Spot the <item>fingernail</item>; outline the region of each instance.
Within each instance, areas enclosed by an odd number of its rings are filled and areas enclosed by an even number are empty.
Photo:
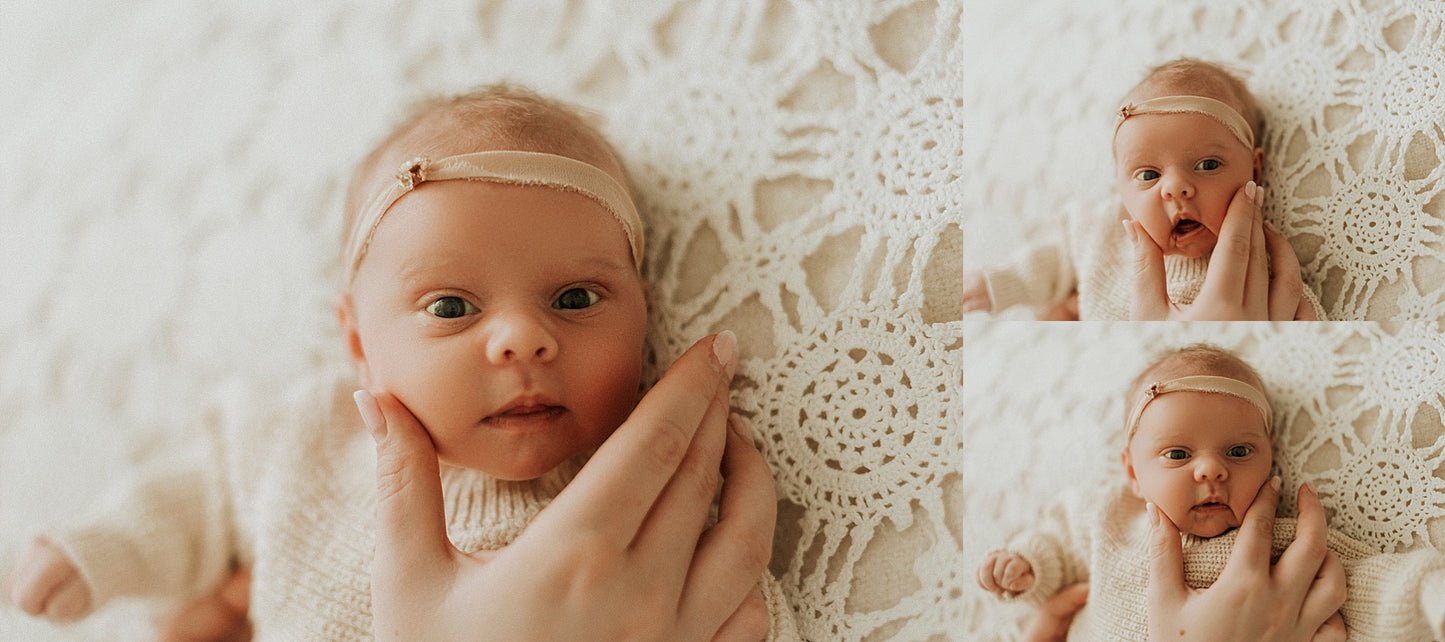
[[[374,396],[364,390],[356,390],[353,395],[354,401],[363,420],[369,429],[374,440],[379,441],[385,437],[386,431],[385,419]]]
[[[1307,481],[1302,486],[1312,495],[1318,495],[1317,490],[1312,482]]]
[[[1257,190],[1257,184],[1252,180],[1245,183],[1244,190],[1247,198],[1258,203],[1256,196]]]
[[[1146,512],[1151,526],[1158,526],[1158,516],[1155,505],[1151,502],[1146,502]]]
[[[1262,207],[1263,203],[1265,199],[1265,189],[1261,186],[1257,186],[1254,198],[1256,205]]]
[[[1121,221],[1123,226],[1131,244],[1137,240],[1135,231],[1129,220]]]
[[[1270,481],[1269,484],[1273,491],[1277,493],[1281,491],[1282,485],[1282,479],[1278,476],[1273,476]]]
[[[736,336],[732,331],[726,330],[716,334],[712,347],[715,356],[726,378],[731,379],[734,375],[737,364],[737,353]]]

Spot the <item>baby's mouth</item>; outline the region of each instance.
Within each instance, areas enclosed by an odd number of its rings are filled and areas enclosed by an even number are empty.
[[[1175,224],[1173,230],[1173,234],[1177,237],[1184,237],[1204,227],[1200,222],[1188,219],[1182,219]]]
[[[1193,507],[1193,510],[1200,512],[1209,513],[1227,510],[1229,509],[1228,505],[1222,502],[1214,501],[1209,501],[1198,504]]]

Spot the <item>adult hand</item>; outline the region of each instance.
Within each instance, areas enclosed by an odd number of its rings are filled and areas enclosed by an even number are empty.
[[[215,592],[190,603],[172,617],[167,625],[162,628],[161,642],[246,642],[252,638],[252,631],[247,618],[249,603],[250,575],[244,568],[233,572]]]
[[[1264,224],[1260,207],[1264,197],[1263,189],[1250,180],[1236,192],[1226,212],[1201,290],[1191,305],[1175,305],[1168,299],[1162,251],[1137,221],[1129,220],[1123,222],[1134,250],[1134,287],[1131,320],[1293,320],[1308,308],[1310,318],[1314,312],[1302,300],[1303,288],[1298,259],[1287,241],[1271,227]]]
[[[1026,642],[1062,642],[1067,639],[1069,628],[1075,616],[1086,604],[1089,590],[1089,583],[1080,582],[1066,587],[1047,600],[1037,612],[1024,630],[1022,639]]]
[[[728,390],[737,360],[735,338],[727,332],[692,346],[641,402],[628,420],[604,443],[578,475],[511,546],[498,551],[465,556],[451,546],[446,535],[437,460],[430,438],[409,411],[390,394],[357,393],[358,405],[378,444],[378,531],[372,573],[372,606],[375,631],[379,640],[589,640],[602,639],[663,640],[761,639],[768,629],[765,615],[759,628],[756,587],[770,557],[776,507],[772,476],[742,422],[729,420]],[[708,515],[719,484],[719,461],[724,479],[717,524],[707,528]]]
[[[1312,487],[1306,483],[1297,494],[1300,511],[1296,536],[1275,565],[1269,565],[1274,519],[1279,497],[1279,480],[1275,477],[1260,493],[1247,512],[1229,560],[1217,581],[1205,590],[1190,589],[1184,581],[1180,535],[1172,522],[1152,504],[1148,508],[1153,525],[1150,544],[1149,622],[1150,640],[1222,640],[1301,641],[1310,640],[1340,608],[1346,596],[1343,566],[1325,545],[1327,528],[1324,511]]]

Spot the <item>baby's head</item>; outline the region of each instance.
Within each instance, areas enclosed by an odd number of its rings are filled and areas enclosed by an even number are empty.
[[[1270,479],[1274,437],[1272,416],[1261,379],[1251,366],[1229,352],[1207,345],[1194,345],[1170,352],[1145,369],[1132,383],[1128,395],[1127,440],[1121,455],[1131,487],[1136,495],[1156,505],[1183,532],[1210,538],[1238,526],[1263,485]]]
[[[1177,59],[1152,70],[1126,95],[1117,117],[1114,145],[1116,187],[1131,218],[1139,222],[1164,253],[1193,258],[1209,255],[1213,250],[1229,204],[1237,191],[1250,180],[1261,181],[1264,152],[1260,145],[1261,119],[1254,99],[1243,82],[1219,65],[1192,59]]]
[[[427,428],[441,461],[513,480],[536,478],[573,456],[597,447],[629,414],[637,399],[646,329],[646,287],[641,278],[642,232],[622,165],[609,144],[570,107],[513,86],[499,84],[457,97],[425,102],[357,168],[347,198],[345,260],[348,282],[337,311],[358,378],[369,391],[393,393]]]

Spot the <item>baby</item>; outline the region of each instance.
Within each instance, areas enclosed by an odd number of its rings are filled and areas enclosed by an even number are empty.
[[[1147,236],[1163,252],[1168,295],[1175,304],[1190,304],[1199,293],[1229,205],[1241,187],[1257,203],[1263,202],[1262,173],[1264,150],[1258,146],[1261,122],[1254,99],[1243,82],[1216,64],[1183,58],[1155,68],[1128,93],[1116,119],[1113,146],[1116,191],[1122,202],[1067,216],[1061,242],[1029,247],[1011,263],[964,275],[963,311],[985,310],[995,313],[1015,305],[1028,305],[1039,311],[1057,308],[1076,292],[1079,320],[1128,320],[1130,313],[1133,279],[1131,244],[1121,221],[1136,221]],[[1325,318],[1316,296],[1306,287],[1296,318]]]
[[[647,322],[647,287],[640,275],[645,240],[624,169],[612,147],[570,107],[517,87],[502,85],[425,103],[362,162],[353,179],[346,204],[345,291],[337,306],[340,325],[354,369],[301,394],[331,401],[308,416],[229,420],[204,462],[150,477],[97,520],[43,535],[9,573],[7,597],[29,612],[60,620],[81,616],[120,595],[188,596],[214,587],[235,564],[252,567],[251,617],[259,639],[370,640],[370,582],[376,503],[376,451],[351,399],[356,386],[394,394],[428,430],[440,461],[448,536],[464,554],[508,545],[579,470],[583,462],[629,415],[638,399]],[[764,576],[760,586],[771,615],[771,639],[796,639],[796,630],[776,580]]]
[[[1121,454],[1127,481],[1096,498],[1082,498],[1051,510],[1041,527],[1013,537],[1005,550],[991,552],[976,570],[980,587],[1001,596],[1041,602],[1069,584],[1090,582],[1089,602],[1072,623],[1070,639],[1101,640],[1146,639],[1150,527],[1145,502],[1155,505],[1181,531],[1185,580],[1194,588],[1206,588],[1217,579],[1229,556],[1242,519],[1264,485],[1270,482],[1274,442],[1273,417],[1260,377],[1246,362],[1213,346],[1197,345],[1173,351],[1146,368],[1130,386],[1126,444]],[[1404,554],[1382,554],[1335,531],[1328,532],[1327,544],[1344,565],[1349,592],[1341,612],[1351,640],[1396,640],[1439,639],[1445,619],[1445,557],[1431,549]],[[1276,558],[1294,538],[1295,519],[1276,519],[1273,554]]]

